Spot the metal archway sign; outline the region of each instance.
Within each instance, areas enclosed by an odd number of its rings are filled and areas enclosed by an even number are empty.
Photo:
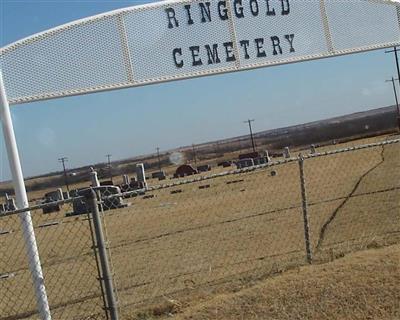
[[[29,206],[10,114],[9,105],[55,98],[211,75],[349,54],[400,45],[400,4],[388,0],[173,0],[122,9],[76,21],[23,39],[0,49],[0,113],[5,141],[19,210]],[[38,307],[42,320],[51,318],[30,212],[21,213],[21,218]]]
[[[115,89],[244,70],[353,53],[400,45],[399,15],[400,5],[388,0],[227,0],[223,1],[173,0],[122,9],[76,21],[32,36],[4,47],[0,52],[3,75],[9,103],[13,104]]]

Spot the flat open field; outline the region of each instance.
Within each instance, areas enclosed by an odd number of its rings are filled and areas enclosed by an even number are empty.
[[[304,234],[304,226],[299,167],[297,161],[243,173],[233,174],[149,192],[144,196],[125,199],[131,207],[104,212],[104,220],[112,261],[122,319],[150,319],[211,298],[218,293],[227,293],[249,287],[259,280],[295,267],[307,264]],[[400,243],[400,143],[309,159],[304,164],[311,246],[314,263],[330,261],[347,253],[362,249]],[[45,215],[38,211],[32,213],[44,272],[46,285],[54,319],[102,319],[101,299],[88,221],[85,216],[64,217],[72,208],[66,205],[61,212]],[[34,301],[18,217],[0,217],[0,274],[13,273],[12,277],[0,279],[0,319],[34,319]],[[58,224],[44,226],[45,222]],[[358,143],[373,142],[369,139]]]

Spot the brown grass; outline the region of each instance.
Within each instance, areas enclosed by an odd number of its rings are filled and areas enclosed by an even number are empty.
[[[173,319],[179,320],[204,320],[208,319],[219,320],[245,320],[266,319],[283,320],[304,319],[327,320],[360,319],[392,320],[400,318],[400,295],[399,291],[400,283],[400,245],[396,245],[380,249],[373,249],[351,254],[341,259],[326,264],[303,267],[288,271],[281,275],[267,279],[250,288],[241,291],[237,293],[220,295],[200,304],[187,308]]]
[[[104,217],[111,252],[116,284],[123,319],[139,318],[150,313],[156,316],[183,309],[197,300],[204,301],[217,294],[225,294],[252,286],[255,282],[288,269],[306,264],[298,163],[275,166],[278,176],[270,176],[271,168],[198,182],[151,192],[156,197],[149,199],[139,197],[128,199],[132,204],[129,208],[107,211]],[[315,262],[326,262],[348,253],[374,246],[378,247],[400,242],[399,214],[400,210],[400,159],[399,144],[307,160],[305,166],[312,248]],[[64,218],[64,214],[72,209],[66,205],[60,213],[45,215],[34,211],[33,218],[50,301],[55,319],[90,319],[101,318],[101,304],[95,264],[92,254],[89,228],[84,216]],[[1,281],[0,319],[28,318],[35,307],[18,219],[13,217],[0,218],[0,229],[15,231],[9,235],[0,235],[0,272],[14,272],[16,277]],[[39,229],[41,223],[59,221],[58,225]],[[200,190],[198,186],[210,183],[210,188]],[[178,189],[183,192],[175,194],[169,192]],[[171,300],[180,303],[170,306]]]

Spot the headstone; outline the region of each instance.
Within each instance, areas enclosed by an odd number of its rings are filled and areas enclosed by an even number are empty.
[[[14,198],[8,197],[7,202],[6,201],[8,211],[15,211],[16,209],[15,201]]]
[[[223,168],[230,167],[232,163],[230,162],[232,161],[224,161],[220,162],[216,165],[218,166],[222,166]]]
[[[144,184],[144,188],[147,188],[146,178],[145,173],[144,164],[142,163],[136,165],[136,173],[138,182],[142,182]]]
[[[211,166],[209,165],[201,165],[197,167],[197,171],[200,172],[206,172],[211,170]]]
[[[315,154],[316,152],[316,148],[314,144],[311,144],[310,148],[311,152],[311,154]]]
[[[129,176],[125,174],[122,176],[123,180],[123,184],[128,185],[129,183]]]
[[[166,179],[166,175],[164,171],[156,171],[158,172],[154,172],[153,171],[152,176],[153,179],[164,180]]]
[[[61,188],[58,188],[57,191],[57,200],[61,200],[60,201],[64,200],[64,196],[63,191]]]
[[[124,203],[122,196],[118,196],[121,194],[121,190],[119,187],[115,186],[102,186],[96,189],[100,192],[100,193],[103,200],[102,204],[103,210],[109,210],[127,207],[129,205],[126,203]]]
[[[100,185],[97,175],[97,173],[92,166],[91,168],[90,166],[90,179],[92,187],[99,187]]]
[[[265,155],[266,161],[267,163],[271,162],[271,159],[269,155],[269,151],[267,150],[265,150]]]
[[[268,162],[268,157],[262,157],[254,159],[254,165],[260,165],[267,164]]]
[[[236,165],[238,169],[249,167],[255,166],[254,165],[254,159],[249,158],[247,159],[242,159],[236,162]]]
[[[284,150],[284,158],[288,159],[289,157],[290,159],[290,151],[289,147],[285,147]]]
[[[48,204],[42,208],[43,213],[46,214],[60,211],[61,207],[59,204],[53,202],[64,200],[64,197],[63,192],[61,188],[56,189],[56,190],[49,192],[44,195],[44,199],[43,204]]]

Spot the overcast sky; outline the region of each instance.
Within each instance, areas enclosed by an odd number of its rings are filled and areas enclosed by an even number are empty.
[[[385,80],[396,74],[393,56],[380,50],[372,52],[243,72],[114,91],[12,106],[11,110],[25,177],[62,169],[57,159],[63,156],[69,157],[68,168],[106,161],[105,155],[111,153],[113,160],[154,152],[157,145],[162,150],[245,134],[249,128],[242,122],[249,118],[255,119],[254,130],[259,131],[307,122],[394,104],[392,88]],[[1,0],[1,47],[27,36],[70,21],[115,9],[142,3],[141,1],[39,1]],[[3,139],[0,136],[0,181],[10,179],[8,162]]]

